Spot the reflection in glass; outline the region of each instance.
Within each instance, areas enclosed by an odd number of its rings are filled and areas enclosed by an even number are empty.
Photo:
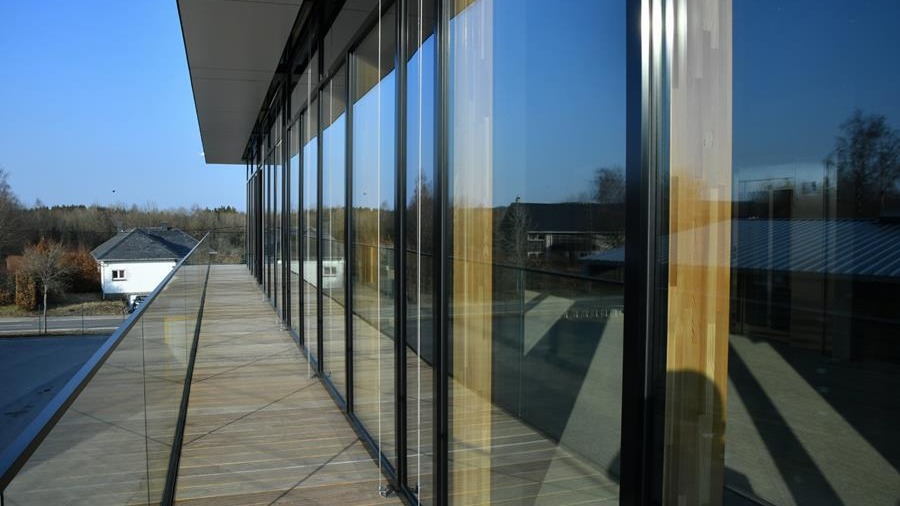
[[[290,207],[289,216],[289,229],[286,235],[288,239],[290,255],[289,262],[289,273],[291,292],[290,324],[292,329],[299,335],[301,334],[300,292],[302,288],[300,281],[301,236],[300,231],[301,218],[299,209],[300,199],[299,189],[301,185],[300,178],[300,124],[297,120],[290,127],[288,138],[290,143],[289,148],[290,155],[289,164],[289,185],[287,192]]]
[[[352,281],[353,285],[354,403],[355,412],[377,443],[382,453],[392,461],[396,460],[394,421],[394,337],[395,253],[394,249],[395,193],[395,104],[396,82],[393,61],[395,33],[395,12],[393,6],[379,21],[378,25],[366,36],[354,54],[353,151],[353,258]]]
[[[267,297],[271,299],[273,292],[273,248],[273,200],[273,170],[271,158],[271,152],[269,152],[265,159],[265,175],[264,180],[265,202],[264,225],[265,229],[264,244],[264,254],[266,274],[264,286]]]
[[[284,316],[283,307],[283,264],[282,233],[283,183],[284,175],[282,163],[282,146],[280,138],[281,126],[281,115],[279,114],[273,127],[273,139],[277,139],[272,149],[273,171],[273,227],[273,248],[274,252],[273,259],[274,269],[273,274],[274,278],[273,303],[276,308],[276,313]]]
[[[625,89],[624,3],[576,1],[561,9],[541,1],[459,0],[447,3],[449,46],[449,133],[450,275],[450,495],[453,503],[521,502],[559,505],[614,500],[618,494],[622,354],[623,294],[621,267],[609,261],[622,254],[624,235]]]
[[[886,0],[852,3],[833,1],[787,3],[775,10],[747,0],[734,0],[734,133],[730,335],[729,339],[726,448],[726,502],[742,494],[777,504],[896,504],[900,496],[900,395],[896,394],[900,381],[900,267],[900,98],[900,67],[894,64],[900,35],[895,26],[900,14],[898,2]]]
[[[322,248],[321,263],[323,329],[323,370],[343,397],[346,391],[345,320],[345,258],[344,254],[346,198],[346,113],[346,67],[342,67],[323,89],[321,109],[322,127],[322,190],[320,243]]]
[[[301,245],[303,260],[302,274],[303,278],[303,341],[306,347],[309,360],[318,360],[318,301],[316,288],[317,284],[318,244],[317,224],[318,208],[318,146],[317,99],[312,98],[309,109],[301,115],[302,138],[303,142],[302,155],[302,171],[303,175],[302,196],[303,215],[302,220]]]
[[[407,395],[407,444],[408,486],[416,492],[420,504],[431,504],[433,496],[433,318],[432,302],[433,286],[433,203],[434,179],[435,41],[433,35],[433,3],[426,2],[410,2],[406,36],[408,47],[407,61],[406,146],[406,272],[402,282],[406,283]]]

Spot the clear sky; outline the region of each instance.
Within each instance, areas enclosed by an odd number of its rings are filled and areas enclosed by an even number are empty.
[[[175,0],[32,0],[0,2],[0,166],[9,173],[12,189],[27,206],[39,199],[45,204],[154,204],[160,208],[231,205],[243,210],[245,167],[205,165]]]

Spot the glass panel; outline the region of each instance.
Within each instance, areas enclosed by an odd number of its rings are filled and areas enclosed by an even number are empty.
[[[300,117],[303,130],[302,170],[303,174],[302,201],[303,211],[302,238],[304,291],[303,296],[303,339],[310,361],[317,360],[318,354],[318,305],[317,290],[318,238],[317,227],[318,205],[318,146],[317,99],[312,98],[310,109]]]
[[[896,65],[896,48],[900,46],[900,4],[890,0],[861,2],[817,1],[787,2],[775,9],[747,0],[735,0],[733,30],[733,199],[730,325],[725,466],[726,502],[745,495],[775,504],[896,504],[900,496],[900,395],[896,394],[900,384],[900,226],[900,66]]]
[[[272,216],[273,222],[273,229],[274,267],[274,291],[273,300],[277,314],[284,315],[283,308],[283,248],[282,229],[283,191],[283,182],[284,174],[281,162],[282,156],[281,140],[273,149],[272,159],[274,163],[273,170],[273,200],[274,204]]]
[[[134,325],[121,336],[121,340],[3,492],[3,504],[161,504],[170,460],[175,440],[181,404],[209,260],[207,243],[199,245],[155,296],[142,304]],[[108,343],[119,339],[121,333],[115,332]]]
[[[353,153],[353,275],[354,403],[355,412],[384,454],[392,461],[396,460],[394,410],[395,317],[394,313],[395,275],[394,237],[395,209],[395,125],[396,81],[393,66],[395,31],[395,12],[392,7],[365,38],[354,54]]]
[[[623,295],[620,266],[610,260],[623,256],[625,135],[625,3],[620,1],[570,1],[563,7],[543,1],[461,0],[448,2],[449,36],[449,120],[450,266],[450,491],[452,503],[521,502],[559,505],[617,500],[621,419]]]
[[[291,327],[297,334],[301,336],[301,302],[300,293],[302,288],[300,281],[300,253],[302,249],[300,229],[301,218],[300,211],[300,190],[301,186],[300,173],[300,124],[299,120],[290,127],[289,135],[290,149],[289,172],[289,186],[288,191],[290,204],[289,227],[288,236],[290,252],[290,259],[289,270],[291,293]]]
[[[407,365],[407,437],[408,487],[417,491],[420,504],[433,503],[433,317],[433,198],[435,174],[434,117],[435,105],[435,39],[433,35],[433,3],[429,1],[414,1],[409,4],[407,69],[406,194],[406,273],[405,277],[407,314],[406,327]]]
[[[327,83],[322,93],[322,117],[323,121],[322,140],[322,189],[321,272],[323,300],[323,370],[343,396],[346,391],[346,371],[345,341],[346,337],[345,310],[345,284],[344,280],[345,264],[344,251],[345,235],[346,189],[346,67],[342,67],[331,81]]]
[[[270,154],[266,156],[265,169],[265,208],[264,221],[265,233],[264,252],[266,275],[264,284],[266,293],[270,300],[273,295],[273,282],[274,250],[274,239],[272,213],[273,215],[273,173]]]

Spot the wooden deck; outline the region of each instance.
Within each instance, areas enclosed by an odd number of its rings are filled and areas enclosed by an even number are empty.
[[[243,266],[214,266],[211,273],[191,392],[176,495],[178,503],[187,505],[276,504],[402,504],[396,497],[384,499],[378,493],[379,484],[384,482],[377,466],[318,379],[309,376],[304,356],[287,332],[282,330],[276,316]]]

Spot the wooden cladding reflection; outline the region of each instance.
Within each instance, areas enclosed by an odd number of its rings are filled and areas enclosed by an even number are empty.
[[[730,271],[732,123],[731,73],[731,0],[675,0],[666,16],[672,16],[669,51],[671,88],[670,103],[669,205],[667,365],[665,456],[663,495],[664,504],[721,504],[724,479],[724,437],[726,408]]]

